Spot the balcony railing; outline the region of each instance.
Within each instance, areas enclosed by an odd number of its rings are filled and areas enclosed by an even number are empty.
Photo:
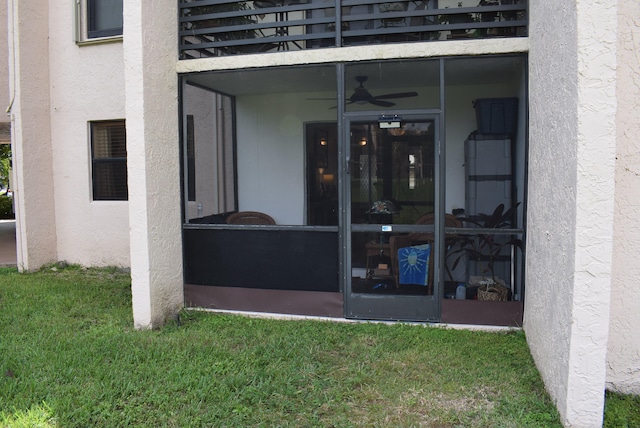
[[[241,54],[375,44],[479,38],[518,37],[527,35],[528,9],[526,0],[480,0],[479,4],[468,6],[463,2],[459,2],[457,7],[438,8],[438,0],[426,0],[390,2],[386,0],[255,0],[239,1],[217,0],[180,0],[179,9],[180,56],[184,59]]]

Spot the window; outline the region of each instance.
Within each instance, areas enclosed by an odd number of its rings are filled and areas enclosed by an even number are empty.
[[[123,0],[75,0],[75,20],[74,25],[75,31],[76,43],[80,45],[118,41],[122,40],[123,28]]]
[[[87,0],[87,16],[88,20],[87,31],[88,38],[108,37],[122,35],[123,27],[123,0]]]
[[[93,200],[128,200],[126,133],[124,120],[111,121],[91,122],[92,177],[93,189]]]

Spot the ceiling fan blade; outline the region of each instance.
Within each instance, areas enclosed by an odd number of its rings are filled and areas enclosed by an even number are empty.
[[[405,98],[418,96],[418,92],[406,92],[402,93],[397,93],[387,94],[373,97],[376,99],[384,99],[401,98]]]
[[[370,100],[369,99],[369,103],[375,105],[383,107],[390,107],[395,105],[395,103],[387,101],[385,101],[379,100],[375,98]]]

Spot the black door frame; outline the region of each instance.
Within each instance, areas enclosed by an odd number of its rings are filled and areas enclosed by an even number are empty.
[[[352,283],[351,272],[351,255],[353,250],[351,239],[353,232],[398,233],[405,233],[421,231],[429,226],[405,225],[380,225],[352,224],[351,214],[350,173],[350,163],[349,155],[351,123],[357,121],[368,121],[377,124],[381,111],[371,111],[343,114],[343,132],[340,136],[345,155],[344,163],[345,167],[341,170],[342,180],[341,192],[342,214],[341,228],[342,246],[344,250],[342,264],[344,271],[342,276],[345,304],[345,314],[346,318],[419,321],[437,322],[440,318],[442,290],[441,282],[444,253],[439,250],[442,246],[438,223],[443,216],[437,214],[443,211],[441,197],[444,187],[444,158],[444,151],[441,145],[441,116],[430,110],[401,110],[392,112],[384,111],[385,115],[396,114],[405,122],[416,120],[432,120],[435,126],[434,147],[435,166],[434,207],[436,218],[434,226],[435,244],[431,257],[434,257],[434,295],[389,295],[353,293],[351,287]]]

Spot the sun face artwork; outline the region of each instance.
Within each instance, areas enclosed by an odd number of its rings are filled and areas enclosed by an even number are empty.
[[[415,284],[424,286],[428,285],[428,278],[429,260],[431,248],[431,244],[424,244],[415,246],[400,248],[398,251],[399,273],[399,284]]]

